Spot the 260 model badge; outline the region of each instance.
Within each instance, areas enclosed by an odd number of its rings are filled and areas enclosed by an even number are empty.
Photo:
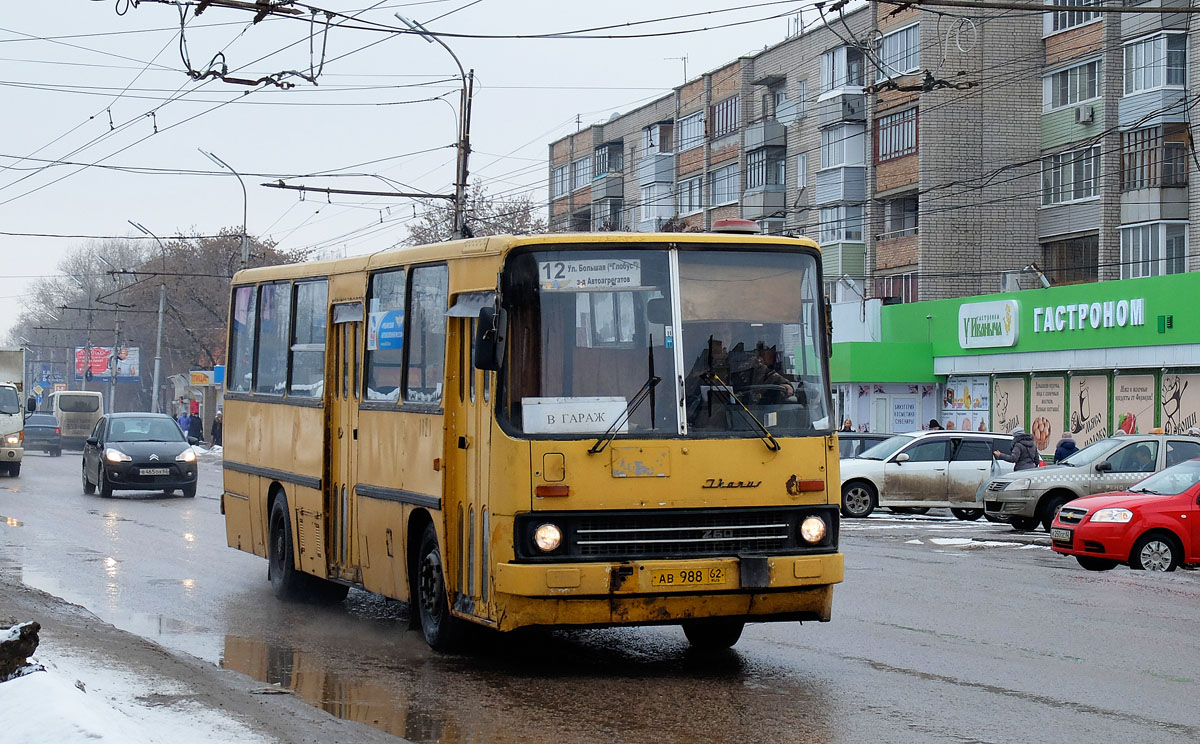
[[[719,478],[717,479],[707,479],[701,487],[706,489],[713,488],[757,488],[761,483],[761,481],[731,481],[727,482]]]

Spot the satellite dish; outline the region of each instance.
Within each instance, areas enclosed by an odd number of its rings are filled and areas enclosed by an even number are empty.
[[[610,116],[608,120],[608,121],[612,121],[617,119],[618,117],[619,119],[620,113],[618,112],[613,112]]]
[[[781,124],[788,127],[798,119],[798,106],[797,102],[789,99],[786,99],[777,105],[775,118]]]

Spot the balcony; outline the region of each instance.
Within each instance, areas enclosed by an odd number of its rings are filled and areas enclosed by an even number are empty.
[[[767,185],[749,189],[742,195],[742,217],[746,219],[757,220],[783,212],[786,205],[786,191],[784,186],[778,185]]]
[[[816,172],[814,202],[819,205],[843,202],[863,202],[866,198],[866,166],[847,166],[822,170]]]
[[[819,100],[816,105],[818,117],[818,126],[823,127],[842,122],[866,122],[865,96],[861,93],[852,93],[843,91]]]
[[[1122,38],[1127,40],[1136,37],[1157,32],[1162,30],[1177,29],[1185,29],[1189,26],[1186,14],[1181,12],[1177,14],[1173,13],[1121,13],[1121,30]],[[1145,0],[1138,5],[1147,8],[1188,8],[1191,4],[1189,0]]]
[[[1189,220],[1188,186],[1184,184],[1179,186],[1160,186],[1127,190],[1122,193],[1120,199],[1120,215],[1122,224],[1167,220]]]
[[[661,153],[644,157],[638,160],[636,166],[637,181],[640,188],[655,183],[672,183],[674,175],[674,153]]]
[[[623,176],[619,173],[610,173],[596,176],[593,180],[591,186],[591,196],[593,203],[604,199],[617,198],[623,198],[624,193],[623,186]]]
[[[786,128],[775,119],[765,119],[750,124],[746,127],[744,135],[744,149],[748,151],[768,147],[786,147]]]

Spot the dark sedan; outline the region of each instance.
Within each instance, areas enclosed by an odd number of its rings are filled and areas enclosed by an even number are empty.
[[[27,418],[24,424],[25,439],[23,447],[27,450],[41,450],[55,457],[62,455],[62,444],[61,429],[58,421],[53,414],[39,413],[34,413]]]
[[[102,497],[111,497],[114,490],[162,490],[166,495],[179,488],[186,497],[195,497],[197,482],[196,456],[191,446],[197,441],[186,438],[175,421],[164,414],[140,413],[116,413],[103,416],[84,445],[82,468],[83,491],[89,495],[98,489]]]

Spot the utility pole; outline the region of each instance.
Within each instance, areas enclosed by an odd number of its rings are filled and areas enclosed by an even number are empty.
[[[114,324],[114,339],[109,362],[109,391],[108,395],[109,399],[107,409],[110,414],[115,412],[115,398],[116,382],[119,359],[120,320],[118,311]]]
[[[161,264],[160,285],[156,340],[152,389],[152,412],[156,413],[160,412],[160,388],[161,341],[165,303],[165,248],[159,238],[139,223],[129,220],[130,224],[143,233],[154,239],[160,248]]]

